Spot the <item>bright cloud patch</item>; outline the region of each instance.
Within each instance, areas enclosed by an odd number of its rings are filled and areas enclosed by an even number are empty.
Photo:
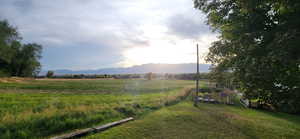
[[[201,63],[205,63],[204,59],[203,58],[208,51],[207,47],[211,44],[209,43],[216,40],[216,36],[212,35],[209,36],[204,36],[200,38],[196,41],[192,39],[180,39],[171,41],[167,40],[159,40],[151,41],[151,42],[148,47],[138,47],[129,49],[125,51],[124,50],[125,61],[121,63],[119,63],[123,66],[129,66],[142,64],[147,63],[168,63],[172,64],[185,63],[195,63],[196,61],[196,43],[200,44],[199,45],[199,51],[201,52],[200,57],[201,55]]]

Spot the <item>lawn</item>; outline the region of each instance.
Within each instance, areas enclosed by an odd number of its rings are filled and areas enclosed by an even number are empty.
[[[85,137],[85,139],[103,138],[104,139],[139,139],[143,138],[156,139],[181,139],[218,138],[252,139],[259,138],[265,139],[272,138],[272,139],[276,138],[280,139],[285,138],[300,138],[300,117],[298,116],[280,113],[269,112],[243,108],[238,106],[230,106],[218,104],[207,104],[201,103],[198,107],[194,107],[192,102],[186,101],[169,107],[166,107],[144,116],[140,119],[133,121],[100,133]]]
[[[5,82],[0,83],[0,138],[42,138],[51,136],[79,128],[83,128],[106,123],[126,117],[131,116],[139,117],[149,112],[170,104],[177,102],[183,98],[188,94],[189,86],[193,85],[193,81],[171,80],[154,80],[150,81],[146,80],[21,80],[23,81]]]

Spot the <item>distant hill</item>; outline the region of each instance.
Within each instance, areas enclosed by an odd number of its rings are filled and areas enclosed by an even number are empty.
[[[196,64],[194,63],[188,63],[186,64],[148,64],[138,65],[126,68],[108,68],[93,70],[69,70],[65,69],[55,70],[54,71],[56,75],[73,74],[139,74],[152,72],[155,73],[195,73],[196,71]],[[199,67],[199,71],[202,72],[209,72],[209,69],[210,65],[208,64],[200,64]],[[39,74],[41,75],[45,75],[47,71],[43,71]]]

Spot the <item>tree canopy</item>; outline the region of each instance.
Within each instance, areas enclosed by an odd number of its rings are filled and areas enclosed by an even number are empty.
[[[207,23],[212,29],[220,34],[218,41],[213,42],[206,59],[214,65],[214,70],[219,72],[230,71],[239,82],[241,89],[249,99],[259,99],[260,102],[271,104],[279,109],[283,111],[294,113],[300,113],[300,23],[300,0],[194,0],[194,7],[204,12],[207,17]]]
[[[36,75],[40,71],[41,65],[39,61],[40,57],[41,59],[42,46],[35,43],[23,44],[21,42],[22,39],[17,31],[17,29],[11,26],[8,22],[4,20],[5,21],[0,21],[0,76],[16,76],[27,77]]]

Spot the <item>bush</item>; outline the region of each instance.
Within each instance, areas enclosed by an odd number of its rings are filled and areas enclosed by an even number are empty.
[[[47,78],[50,78],[54,76],[54,71],[48,71],[46,75]]]
[[[8,77],[9,75],[7,72],[3,71],[0,70],[0,77]]]

